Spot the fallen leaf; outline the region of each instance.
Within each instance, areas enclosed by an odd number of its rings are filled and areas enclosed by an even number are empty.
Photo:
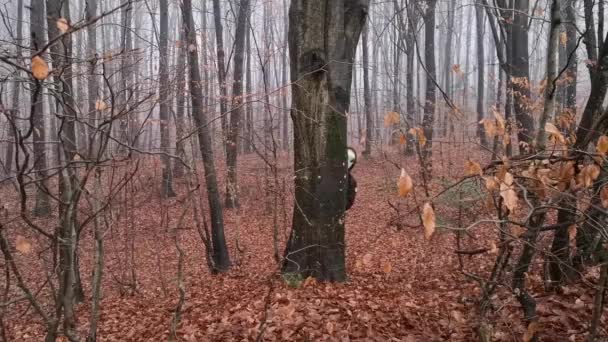
[[[413,188],[413,182],[411,178],[407,172],[402,167],[401,171],[401,174],[397,183],[399,196],[404,198],[410,193]]]
[[[400,120],[400,117],[398,113],[393,111],[391,111],[386,114],[384,118],[384,123],[385,127],[389,127],[392,125],[393,125],[399,124]]]
[[[602,205],[604,208],[608,208],[608,185],[606,185],[601,189],[600,193],[600,197]]]
[[[386,274],[390,274],[392,270],[392,263],[391,265],[390,261],[384,261],[382,265],[383,272]]]
[[[602,135],[598,140],[598,142],[596,148],[597,152],[603,155],[606,155],[608,152],[608,136]]]
[[[467,176],[471,176],[476,175],[482,176],[483,172],[479,163],[472,161],[469,158],[465,163],[465,172]]]
[[[536,334],[540,329],[541,327],[539,322],[538,321],[534,321],[529,324],[525,333],[523,337],[523,342],[528,342],[532,341]]]
[[[372,261],[372,255],[369,253],[368,253],[364,255],[362,259],[363,265],[368,266],[370,266]]]
[[[62,33],[63,33],[67,32],[69,28],[69,24],[67,20],[64,18],[59,18],[56,23],[56,26],[58,30]]]
[[[436,225],[436,219],[434,211],[430,203],[424,203],[422,214],[422,220],[424,228],[425,238],[428,240],[430,240],[435,231]]]
[[[16,250],[22,254],[28,254],[31,252],[32,248],[31,243],[21,236],[17,236],[15,246]]]
[[[546,123],[545,126],[545,132],[547,133],[552,137],[558,142],[562,144],[563,144],[567,143],[563,135],[556,126],[552,123]]]
[[[31,66],[32,70],[31,70],[34,77],[38,80],[44,80],[48,77],[49,73],[49,69],[48,65],[44,59],[43,60],[40,56],[36,56],[32,58],[32,64]]]

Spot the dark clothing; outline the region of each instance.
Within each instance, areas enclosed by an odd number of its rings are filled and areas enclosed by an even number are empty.
[[[349,172],[348,177],[348,186],[346,210],[350,209],[354,203],[357,192],[357,183],[354,177]]]

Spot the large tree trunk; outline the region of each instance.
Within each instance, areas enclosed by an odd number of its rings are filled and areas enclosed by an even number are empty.
[[[254,140],[253,117],[253,104],[249,101],[246,106],[246,130],[245,153],[251,153],[254,149]],[[246,36],[246,49],[247,53],[246,60],[246,94],[252,94],[253,88],[253,84],[251,68],[251,39],[250,18],[248,18],[248,22]]]
[[[234,66],[232,100],[232,110],[230,116],[230,126],[228,134],[226,146],[227,156],[227,177],[225,207],[230,208],[239,207],[237,185],[237,159],[238,137],[242,120],[243,106],[243,61],[245,50],[245,36],[248,30],[248,23],[250,0],[241,0],[240,3],[235,36]]]
[[[287,88],[288,80],[288,20],[288,1],[284,0],[283,3],[284,27],[284,40],[282,62],[282,86]],[[290,141],[288,125],[289,123],[288,97],[288,93],[287,89],[283,89],[282,94],[282,98],[283,120],[282,125],[283,135],[282,133],[283,141],[283,149],[288,151],[290,146],[289,141]]]
[[[217,70],[220,92],[220,119],[222,130],[223,141],[225,144],[225,138],[228,131],[228,121],[226,116],[228,111],[227,96],[226,77],[225,56],[224,45],[223,28],[221,20],[222,16],[220,4],[220,0],[213,0],[213,8],[215,28],[216,40],[217,66]]]
[[[292,0],[290,9],[289,40],[291,63],[292,97],[292,117],[294,125],[294,139],[295,199],[298,205],[293,214],[292,230],[286,249],[282,270],[285,274],[296,273],[304,277],[313,276],[320,280],[341,281],[346,280],[344,219],[348,183],[346,162],[347,126],[346,114],[349,108],[353,63],[357,46],[368,8],[368,1],[322,0]]]
[[[218,189],[211,138],[208,125],[209,123],[203,105],[203,97],[202,90],[200,86],[201,80],[198,57],[198,53],[194,23],[192,15],[192,7],[191,0],[184,0],[182,7],[182,14],[184,29],[187,36],[188,50],[189,76],[190,74],[189,86],[192,104],[192,115],[198,128],[198,136],[200,148],[203,159],[207,192],[211,218],[213,270],[215,272],[223,272],[228,270],[230,265],[230,261],[225,239],[222,206]]]
[[[30,123],[33,127],[33,160],[33,170],[35,171],[37,180],[37,191],[35,207],[32,213],[37,216],[46,216],[50,214],[50,206],[47,185],[47,170],[46,143],[45,139],[46,135],[43,110],[43,99],[41,90],[37,91],[33,90],[31,99],[32,107]],[[30,43],[32,51],[33,58],[40,47],[41,49],[45,43],[45,7],[43,1],[35,1],[31,3],[30,28],[31,36]],[[35,80],[35,87],[41,87],[40,81]],[[22,166],[27,168],[27,164]]]
[[[178,23],[179,37],[179,43],[177,47],[177,60],[176,62],[178,71],[176,77],[176,108],[175,112],[176,120],[176,155],[184,161],[186,160],[186,154],[184,136],[184,132],[186,125],[185,109],[186,97],[185,90],[186,92],[186,66],[186,38],[181,27],[180,29]],[[173,177],[180,178],[184,176],[184,166],[182,162],[176,161],[173,167]]]
[[[168,66],[169,62],[168,57],[168,31],[169,27],[168,23],[169,11],[169,7],[168,0],[159,0],[160,20],[159,47],[159,97],[160,101],[159,110],[161,146],[162,156],[161,154],[162,165],[161,195],[163,198],[172,197],[176,195],[173,189],[173,177],[171,165],[171,160],[168,154],[170,153],[170,134],[169,127],[170,117],[169,112],[172,101],[170,100],[169,77]]]

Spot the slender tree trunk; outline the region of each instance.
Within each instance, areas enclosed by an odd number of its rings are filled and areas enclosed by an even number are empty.
[[[446,52],[444,58],[444,85],[445,91],[449,98],[453,98],[452,77],[453,73],[452,69],[453,63],[452,57],[453,53],[454,26],[455,18],[454,8],[456,5],[456,0],[447,2],[448,10],[447,14],[448,18],[447,35],[445,45]],[[452,121],[449,114],[450,111],[444,110],[443,118],[440,129],[441,131],[440,135],[446,136],[448,129],[448,121]],[[479,29],[482,26],[478,26]],[[451,135],[454,132],[450,132]]]
[[[12,128],[11,125],[15,125],[17,128],[16,114],[20,113],[20,102],[19,104],[21,84],[19,78],[21,75],[21,71],[16,68],[14,77],[17,79],[14,83],[11,96],[11,103],[12,109],[8,111],[9,119],[12,123],[8,125],[9,141],[7,146],[4,165],[6,174],[11,175],[13,170],[14,158],[14,146],[16,137]],[[21,58],[22,54],[23,38],[23,0],[17,0],[17,15],[16,38],[16,54],[17,58]]]
[[[547,57],[546,84],[544,98],[545,102],[543,112],[539,120],[539,126],[536,141],[538,150],[542,152],[545,148],[547,139],[545,129],[545,125],[553,115],[555,108],[556,89],[557,76],[559,35],[559,31],[561,22],[560,9],[560,0],[553,0],[551,6],[551,23],[548,40]]]
[[[171,160],[168,154],[171,152],[170,145],[170,133],[169,129],[171,96],[169,87],[168,54],[168,33],[169,27],[168,23],[169,13],[169,7],[168,0],[159,0],[160,20],[159,47],[159,97],[160,101],[159,110],[161,146],[162,175],[161,186],[161,196],[164,198],[176,196],[173,187],[173,177],[171,164]]]
[[[186,96],[186,55],[186,38],[182,29],[178,28],[179,32],[179,43],[177,49],[177,69],[178,70],[176,77],[176,127],[176,153],[184,162],[186,159],[185,143],[182,139],[184,138],[184,130],[186,126],[185,108]],[[185,175],[183,162],[176,161],[174,164],[173,173],[174,177],[180,178]]]
[[[73,94],[72,43],[72,35],[68,34],[50,47],[53,67],[61,69],[60,76],[54,75],[55,90],[62,96],[57,100],[61,115],[60,119],[62,129],[58,133],[58,137],[61,142],[61,151],[65,164],[59,176],[59,190],[61,201],[59,208],[59,215],[60,219],[58,231],[60,266],[59,270],[60,282],[59,291],[62,303],[64,315],[64,329],[69,336],[75,333],[75,303],[84,298],[76,261],[77,231],[77,225],[76,216],[79,198],[79,183],[72,162],[77,153],[76,134],[75,124],[77,119],[76,105]],[[49,40],[54,40],[61,34],[56,24],[60,17],[70,23],[69,3],[63,3],[59,0],[48,0],[46,9]]]
[[[292,98],[292,117],[294,125],[294,143],[295,195],[299,210],[294,210],[292,231],[286,249],[282,271],[286,274],[297,274],[302,277],[313,276],[321,280],[342,281],[346,280],[344,234],[344,218],[348,182],[346,164],[347,124],[346,113],[349,109],[352,74],[352,67],[359,38],[368,8],[368,1],[320,0],[292,0],[290,9],[289,38],[291,62]]]
[[[483,35],[485,26],[484,23],[484,11],[480,0],[477,0],[475,11],[476,15],[477,31],[476,33],[477,37],[477,62],[478,66],[477,75],[478,76],[477,83],[477,135],[482,146],[487,146],[486,136],[483,128],[483,124],[480,123],[484,116],[484,98],[485,84],[484,80],[485,72],[485,64],[484,41]]]
[[[213,0],[213,7],[215,27],[217,61],[216,61],[218,72],[217,72],[220,90],[220,119],[224,141],[223,148],[225,148],[225,140],[228,133],[228,121],[226,116],[228,112],[228,108],[227,97],[228,99],[227,87],[225,59],[224,42],[222,21],[222,14],[219,0]]]
[[[235,36],[234,66],[232,100],[232,110],[230,116],[230,128],[226,145],[227,155],[227,180],[225,206],[228,208],[235,208],[239,206],[238,196],[237,171],[237,157],[238,137],[242,120],[243,106],[243,62],[245,51],[245,36],[248,31],[248,21],[250,4],[249,0],[241,0],[240,3]]]
[[[424,167],[426,174],[426,179],[429,180],[432,174],[432,156],[433,134],[436,106],[436,86],[434,82],[436,78],[435,45],[435,14],[436,0],[427,0],[427,6],[424,18],[425,24],[425,64],[427,72],[424,113],[422,127],[427,141],[423,149],[423,157]]]
[[[368,158],[371,154],[372,133],[374,129],[372,114],[372,101],[369,80],[369,54],[368,39],[369,21],[364,26],[362,34],[362,53],[363,73],[364,95],[364,107],[366,127],[365,132],[365,141],[363,155]]]
[[[284,0],[283,3],[284,27],[284,40],[282,60],[282,86],[287,87],[288,79],[288,19],[288,1]],[[288,88],[285,88],[282,92],[283,125],[282,129],[283,131],[283,149],[287,151],[289,148],[289,142],[291,138],[288,131],[289,116],[288,101]]]
[[[47,169],[46,146],[46,134],[44,120],[42,91],[32,91],[32,109],[30,123],[33,127],[33,156],[34,160],[33,164],[33,168],[37,176],[37,191],[35,207],[32,213],[37,216],[48,216],[51,210],[49,200],[47,184]],[[31,5],[30,24],[32,57],[36,56],[35,52],[45,44],[45,7],[43,1],[34,1]],[[41,87],[41,81],[35,80],[35,87]]]
[[[203,97],[202,90],[200,86],[201,80],[198,58],[198,52],[196,40],[196,33],[194,27],[194,21],[192,15],[192,7],[191,0],[183,0],[182,11],[183,24],[187,39],[188,44],[189,86],[192,104],[192,115],[198,128],[198,135],[200,148],[203,159],[203,163],[205,174],[207,192],[211,218],[213,269],[214,272],[224,272],[228,270],[230,266],[230,260],[224,234],[224,226],[222,209],[216,175],[211,138],[208,125],[209,123],[203,107]]]
[[[90,125],[92,126],[96,124],[96,102],[98,99],[99,93],[98,76],[95,74],[97,61],[97,46],[96,25],[92,24],[87,26],[87,51],[86,55],[88,60],[88,76],[87,80],[88,102],[88,117],[86,119],[89,125],[86,126],[89,148],[89,153],[94,153],[90,147],[93,143],[94,133]],[[86,0],[85,11],[86,20],[91,21],[97,14],[97,0]]]
[[[514,107],[515,116],[518,126],[518,137],[520,153],[524,153],[526,149],[521,143],[532,144],[534,136],[534,121],[529,110],[531,103],[530,78],[529,56],[528,49],[528,40],[529,0],[514,0],[514,21],[512,27],[513,30],[511,43],[513,51],[512,70],[512,80]]]
[[[252,94],[253,88],[253,84],[251,68],[251,30],[250,23],[251,21],[249,16],[248,21],[246,36],[246,48],[247,52],[246,61],[246,94]],[[254,140],[253,117],[253,103],[247,103],[246,108],[246,134],[245,149],[246,153],[252,153],[255,142]]]

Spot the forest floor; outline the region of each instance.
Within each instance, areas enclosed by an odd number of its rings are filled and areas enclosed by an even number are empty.
[[[347,214],[346,230],[348,281],[340,285],[306,281],[298,288],[291,287],[280,277],[273,253],[273,212],[277,214],[281,255],[289,230],[291,215],[290,160],[286,155],[282,161],[286,198],[273,208],[272,196],[265,196],[264,166],[258,157],[243,157],[239,165],[241,207],[239,211],[225,210],[226,230],[233,266],[227,274],[211,275],[206,266],[203,245],[190,214],[177,228],[182,211],[188,209],[185,182],[176,180],[177,197],[163,202],[168,208],[168,220],[162,219],[163,207],[158,196],[156,175],[143,173],[134,180],[132,208],[120,214],[123,198],[119,197],[114,207],[118,220],[105,235],[106,263],[98,341],[167,341],[177,299],[177,251],[174,239],[177,230],[184,255],[184,279],[185,297],[177,336],[184,341],[350,341],[477,341],[479,283],[460,270],[488,278],[495,256],[489,253],[463,258],[463,270],[456,254],[456,233],[440,229],[429,242],[425,239],[416,208],[424,203],[417,160],[393,154],[360,161],[353,172],[358,182],[358,195],[354,206]],[[590,285],[597,276],[597,269],[591,269],[581,284],[567,286],[558,294],[544,292],[541,278],[542,258],[538,256],[528,278],[528,287],[536,298],[541,325],[539,335],[542,341],[580,341],[584,339],[592,308],[594,291]],[[492,335],[494,341],[521,341],[526,330],[519,304],[507,288],[503,286],[493,298],[494,310],[488,317],[494,328]],[[44,329],[32,309],[22,302],[10,307],[4,318],[11,341],[41,341]],[[465,148],[435,153],[434,175],[438,178],[431,190],[435,194],[462,175],[464,160],[473,154]],[[80,336],[86,336],[90,313],[90,283],[93,255],[91,232],[88,228],[81,239],[80,259],[86,299],[78,306],[77,320]],[[25,233],[14,223],[8,233],[10,238],[20,234],[32,241],[34,253],[17,257],[29,284],[41,284],[44,278],[43,261],[38,257],[44,248],[43,241]],[[447,200],[435,203],[437,215],[447,221],[459,220],[462,225],[470,224],[483,209],[483,202],[457,206]],[[495,229],[481,227],[462,237],[460,249],[473,249],[490,246],[496,235]],[[395,164],[403,166],[413,177],[417,193],[404,200],[397,197],[395,185],[400,172]],[[4,187],[2,196],[11,215],[17,211],[11,187]],[[131,273],[137,281],[136,291],[126,285]],[[606,336],[607,321],[604,313],[602,336]],[[13,298],[21,295],[13,288]],[[5,285],[4,270],[0,280]],[[3,271],[6,261],[0,260]],[[43,291],[38,295],[45,300]]]

